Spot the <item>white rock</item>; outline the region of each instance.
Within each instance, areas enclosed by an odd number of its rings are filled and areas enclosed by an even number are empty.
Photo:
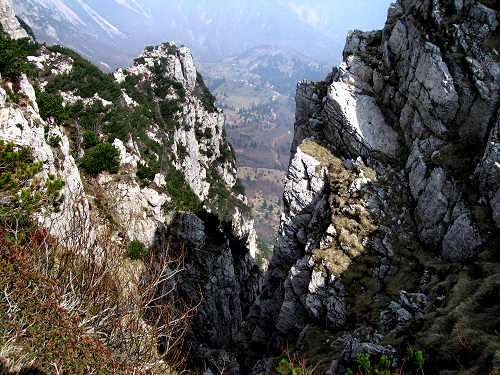
[[[122,141],[120,139],[116,138],[113,142],[113,146],[117,148],[120,153],[120,165],[129,165],[133,167],[133,168],[137,168],[137,163],[140,159],[138,155],[128,153],[126,148]]]

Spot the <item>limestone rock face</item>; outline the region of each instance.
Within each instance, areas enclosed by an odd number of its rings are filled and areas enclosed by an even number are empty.
[[[224,115],[219,109],[208,111],[200,100],[199,93],[203,91],[193,60],[190,50],[186,47],[176,47],[175,43],[171,42],[154,47],[147,47],[135,61],[134,65],[126,69],[120,68],[113,74],[117,82],[124,82],[127,77],[138,77],[139,85],[149,84],[154,87],[158,69],[161,68],[161,78],[181,84],[182,89],[168,91],[163,98],[158,96],[157,100],[176,101],[183,101],[175,117],[176,124],[171,135],[172,151],[178,156],[173,162],[176,169],[182,171],[186,181],[197,196],[203,201],[213,199],[211,192],[215,184],[213,173],[216,172],[225,185],[230,189],[236,184],[237,174],[234,157],[226,154],[230,147],[223,135],[224,129]],[[252,256],[257,252],[257,238],[252,219],[236,207],[232,215],[233,228],[241,237],[245,237]],[[128,163],[135,167],[139,157],[137,149],[134,144],[124,145],[130,155],[128,160],[124,160],[124,149],[119,145],[122,163]],[[158,124],[151,124],[147,134],[149,138],[158,143],[166,136]],[[122,94],[123,102],[131,108],[137,106],[124,90]],[[243,204],[247,204],[245,196],[236,197]]]
[[[39,55],[26,58],[40,73],[36,81],[23,75],[11,81],[0,76],[0,139],[33,149],[34,159],[43,162],[43,176],[54,175],[64,180],[64,200],[57,214],[40,214],[39,221],[55,236],[77,242],[82,237],[92,240],[105,238],[104,246],[112,244],[122,249],[125,258],[130,241],[138,240],[144,243],[152,255],[155,249],[168,251],[163,245],[175,241],[178,249],[185,249],[186,268],[172,293],[199,308],[185,345],[192,348],[191,362],[198,367],[204,361],[214,370],[221,364],[231,363],[232,373],[238,373],[238,360],[244,345],[242,333],[250,306],[255,303],[260,290],[262,274],[255,262],[257,239],[246,198],[235,186],[238,182],[234,152],[224,136],[224,114],[209,101],[213,99],[196,70],[190,50],[170,42],[156,47],[147,47],[132,67],[115,72],[114,77],[121,87],[107,77],[100,77],[114,94],[67,84],[58,86],[66,89],[51,89],[50,83],[71,73],[79,57],[60,49],[39,46]],[[93,147],[85,144],[85,130],[94,130],[98,141],[111,143],[118,153],[118,169],[112,173],[103,171],[94,176],[77,167],[78,161]],[[58,122],[52,116],[42,119],[34,85],[52,95],[59,95],[62,104],[71,114],[70,119]],[[25,37],[7,1],[0,1],[0,17],[3,29],[13,37]],[[192,191],[200,203],[187,194],[190,201],[179,203],[188,189]],[[188,213],[194,203],[204,208],[196,210],[199,216]],[[100,75],[88,66],[88,74]],[[114,135],[107,127],[116,126]],[[128,125],[128,133],[121,132]],[[169,189],[169,183],[176,185]]]
[[[15,16],[10,0],[0,0],[0,21],[4,32],[5,32],[13,39],[27,38],[29,36],[25,30],[21,26],[19,22]]]
[[[499,146],[500,64],[498,42],[499,8],[491,2],[462,2],[399,0],[390,6],[384,30],[368,32],[354,31],[348,34],[342,62],[323,82],[302,81],[297,85],[295,133],[284,195],[285,207],[272,261],[263,285],[263,293],[253,311],[251,340],[264,351],[279,350],[292,335],[298,337],[297,345],[306,352],[317,329],[330,332],[331,356],[347,361],[354,359],[359,352],[397,356],[405,350],[398,336],[412,337],[424,345],[446,345],[445,340],[430,323],[437,316],[445,317],[459,307],[458,290],[437,288],[440,282],[450,286],[466,275],[468,267],[481,267],[491,261],[494,268],[476,275],[483,282],[500,270],[496,257],[499,223],[500,175]],[[407,331],[417,320],[426,327],[414,335]],[[436,274],[437,270],[452,267],[457,274]],[[481,335],[488,330],[481,323],[474,334]],[[476,371],[476,364],[470,362],[467,371]],[[359,330],[374,333],[358,335]]]
[[[63,239],[71,238],[72,232],[77,230],[87,234],[90,230],[90,217],[88,201],[84,191],[83,185],[78,168],[73,157],[70,153],[69,141],[62,127],[50,121],[45,121],[40,117],[33,87],[24,74],[20,78],[20,91],[26,95],[24,102],[18,104],[11,101],[4,89],[0,87],[0,138],[7,142],[12,142],[18,145],[32,147],[34,160],[43,162],[44,171],[41,176],[45,178],[50,174],[54,175],[64,180],[65,184],[60,192],[64,195],[64,200],[59,213],[39,217],[43,225],[47,227],[52,234]],[[61,137],[58,146],[52,147],[46,141],[51,137]],[[75,218],[72,212],[79,212],[79,217]],[[45,129],[49,129],[47,135]]]

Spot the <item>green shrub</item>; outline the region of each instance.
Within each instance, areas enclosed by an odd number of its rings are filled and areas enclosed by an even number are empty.
[[[217,112],[217,108],[215,105],[216,98],[211,93],[207,86],[205,84],[201,75],[198,71],[197,73],[196,86],[194,92],[195,96],[199,98],[206,111],[210,113]]]
[[[54,147],[58,147],[60,143],[61,139],[62,138],[58,135],[56,136],[51,136],[48,141],[47,143],[51,146]]]
[[[147,254],[147,250],[145,244],[138,240],[134,240],[129,244],[128,249],[128,257],[131,259],[135,260],[144,258]]]
[[[238,208],[241,213],[246,216],[250,215],[250,208],[244,203],[235,197],[221,180],[218,174],[214,175],[210,172],[216,169],[212,168],[208,170],[207,181],[208,179],[211,184],[208,197],[206,204],[219,218],[223,222],[231,222],[235,209]]]
[[[18,233],[17,228],[21,226],[29,227],[31,215],[39,211],[44,207],[56,213],[64,198],[60,191],[64,185],[64,181],[49,174],[48,178],[44,179],[36,178],[36,175],[43,170],[43,162],[35,162],[30,148],[18,146],[11,143],[6,143],[0,139],[0,164],[2,167],[0,171],[0,209],[0,215],[7,226],[15,228],[13,232],[16,242],[21,239],[23,233]]]
[[[245,188],[240,179],[238,177],[236,181],[236,182],[232,189],[233,191],[234,192],[239,195],[245,195]]]
[[[121,97],[121,92],[119,84],[115,82],[114,77],[110,74],[105,74],[98,68],[72,50],[58,45],[49,47],[51,51],[60,53],[68,56],[73,59],[73,68],[69,73],[58,75],[51,81],[47,85],[45,89],[47,93],[53,93],[59,90],[64,91],[70,91],[75,90],[76,94],[84,98],[92,98],[96,92],[102,98],[110,101],[115,102]]]
[[[135,66],[136,65],[144,65],[145,63],[145,58],[143,57],[138,57],[133,60]]]
[[[137,165],[137,168],[136,175],[143,183],[148,181],[150,182],[154,180],[154,177],[156,173],[154,169],[146,165],[139,162]]]
[[[212,138],[212,133],[211,128],[207,127],[204,132],[204,137],[208,139]]]
[[[93,131],[89,130],[85,130],[83,134],[83,145],[84,149],[87,149],[93,147],[97,145],[101,142],[98,135]]]
[[[175,55],[177,52],[177,47],[173,44],[171,44],[168,42],[162,44],[163,47],[167,48],[167,53]]]
[[[33,38],[33,40],[36,40],[36,38],[30,26],[24,22],[24,20],[20,17],[16,15],[15,17],[16,17],[22,28],[26,31],[29,36]]]
[[[164,100],[160,102],[160,112],[162,116],[165,120],[171,119],[173,115],[181,109],[178,104],[178,101],[174,99],[170,100]]]
[[[166,183],[165,187],[169,193],[172,199],[172,205],[164,205],[164,209],[168,211],[174,207],[183,210],[196,213],[202,211],[203,207],[202,203],[192,190],[190,186],[186,183],[184,175],[181,171],[176,170],[174,167],[170,167],[166,175]]]
[[[270,261],[272,257],[272,251],[266,243],[259,237],[257,239],[257,244],[259,251],[256,256],[256,262],[259,267],[262,267],[264,263],[264,260]]]
[[[177,156],[179,160],[183,160],[188,154],[187,148],[181,143],[177,143]]]
[[[37,87],[35,87],[36,99],[39,108],[40,116],[45,120],[52,116],[59,123],[69,118],[69,114],[62,104],[62,97],[58,95],[52,95],[42,91]]]
[[[34,75],[34,70],[31,65],[27,62],[26,57],[30,55],[37,55],[38,44],[34,43],[28,38],[13,40],[7,35],[0,33],[0,72],[2,76],[12,80],[17,78],[23,73],[30,75]]]
[[[225,142],[220,145],[219,149],[220,155],[217,159],[218,162],[221,163],[228,161],[234,162],[236,158],[235,159],[235,154],[233,149],[231,145],[229,143]]]
[[[195,127],[195,137],[199,143],[204,136],[204,132],[203,131],[200,127],[201,126],[200,124],[196,124]]]
[[[86,150],[84,155],[80,163],[80,167],[84,169],[90,176],[96,177],[101,172],[105,170],[109,171],[111,173],[117,173],[119,165],[119,151],[112,145],[108,143],[101,143]]]

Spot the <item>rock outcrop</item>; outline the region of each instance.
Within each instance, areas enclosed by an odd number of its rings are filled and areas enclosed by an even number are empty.
[[[7,0],[2,0],[0,3],[0,21],[3,31],[10,35],[14,39],[26,38],[30,36],[28,34],[26,31],[20,24],[9,1]]]
[[[255,301],[261,282],[261,272],[255,264],[256,235],[244,192],[238,180],[234,153],[225,136],[223,112],[215,107],[214,100],[196,70],[190,50],[169,42],[156,47],[147,47],[131,68],[120,69],[112,75],[106,75],[75,53],[62,47],[35,45],[36,55],[26,57],[38,74],[13,78],[0,77],[0,139],[18,145],[32,147],[34,159],[43,162],[42,178],[52,175],[62,179],[65,183],[61,191],[65,198],[57,214],[41,213],[39,221],[57,237],[78,241],[79,234],[91,240],[105,238],[104,247],[111,243],[123,249],[123,256],[127,257],[128,245],[133,241],[141,241],[152,252],[168,241],[177,242],[177,249],[184,248],[185,270],[179,277],[172,293],[199,308],[185,345],[191,348],[190,362],[197,366],[203,362],[215,370],[217,365],[230,363],[234,373],[238,372],[238,358],[243,339],[240,334],[249,308]],[[117,153],[116,168],[95,173],[85,170],[81,163],[94,147],[103,143]],[[26,37],[8,2],[1,1],[0,13],[3,30],[12,38]],[[89,145],[86,137],[91,137],[93,143]]]
[[[400,0],[390,6],[385,27],[379,31],[349,33],[344,51],[344,62],[322,82],[303,81],[297,84],[295,133],[284,196],[285,208],[272,260],[265,278],[262,294],[252,309],[250,336],[256,358],[284,347],[286,341],[297,341],[296,348],[312,355],[328,342],[330,349],[322,351],[324,360],[339,359],[346,363],[359,352],[388,355],[396,361],[403,357],[408,345],[420,347],[427,352],[434,368],[459,370],[451,358],[463,352],[475,360],[464,360],[459,367],[466,373],[482,373],[491,367],[490,357],[500,345],[494,327],[498,325],[498,303],[493,307],[485,296],[496,294],[493,278],[499,276],[500,268],[497,255],[500,170],[498,142],[500,63],[498,45],[499,8],[494,2],[461,2]],[[463,339],[464,331],[475,344],[462,347],[454,343]],[[466,300],[461,299],[466,289],[469,293]],[[487,347],[486,353],[473,345]],[[479,316],[489,316],[487,323]]]
[[[261,272],[249,253],[244,240],[233,234],[230,228],[225,228],[215,215],[208,214],[201,217],[191,214],[177,215],[169,227],[159,230],[154,242],[161,248],[160,244],[173,241],[183,245],[185,250],[185,263],[186,271],[179,275],[175,292],[176,296],[199,306],[194,317],[188,339],[190,346],[190,367],[199,369],[201,364],[213,369],[225,369],[225,373],[236,374],[241,372],[240,364],[241,358],[245,356],[242,332],[250,306],[254,303],[260,290]]]

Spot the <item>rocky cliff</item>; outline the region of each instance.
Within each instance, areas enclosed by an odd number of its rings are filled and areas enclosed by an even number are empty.
[[[498,361],[500,345],[498,338],[499,319],[498,280],[500,269],[498,254],[500,163],[498,136],[500,121],[500,68],[498,27],[500,20],[498,3],[483,1],[431,1],[399,0],[389,8],[387,21],[383,30],[368,32],[353,31],[348,36],[343,55],[345,61],[322,82],[303,81],[297,84],[295,133],[284,196],[285,207],[274,252],[259,300],[252,310],[250,335],[257,357],[290,343],[313,360],[322,360],[325,368],[342,366],[356,358],[357,353],[385,354],[400,364],[409,346],[424,349],[429,368],[456,373],[488,373]]]
[[[15,17],[8,1],[0,1],[2,32],[2,45],[18,48],[11,40],[20,39],[18,53],[15,63],[22,67],[20,71],[1,77],[0,100],[0,140],[32,148],[34,160],[44,163],[40,177],[59,178],[64,182],[61,192],[64,198],[56,212],[43,211],[38,215],[40,224],[48,228],[55,237],[79,240],[78,233],[92,239],[105,237],[121,249],[125,258],[132,242],[144,244],[147,249],[163,258],[171,256],[168,243],[176,243],[176,249],[182,249],[184,271],[178,275],[172,294],[198,309],[184,347],[191,348],[190,365],[198,366],[205,361],[207,367],[229,363],[236,370],[240,333],[248,308],[254,302],[260,286],[261,272],[255,264],[256,236],[243,188],[238,179],[234,152],[225,137],[223,113],[214,106],[214,100],[195,67],[190,49],[170,43],[147,47],[131,67],[117,70],[113,75],[104,74],[76,53],[61,46],[49,47],[22,40],[28,36]],[[145,268],[134,265],[132,273]],[[9,70],[2,64],[2,73]]]
[[[147,47],[131,67],[105,75],[71,50],[23,42],[15,44],[2,35],[3,45],[16,51],[12,65],[3,63],[0,93],[0,139],[32,148],[34,159],[42,162],[41,178],[64,180],[58,210],[42,210],[38,221],[56,236],[78,241],[74,233],[85,233],[89,239],[106,237],[126,254],[129,243],[145,243],[153,260],[181,254],[183,273],[164,268],[161,274],[172,275],[164,286],[175,299],[198,307],[187,337],[192,368],[230,373],[269,373],[284,347],[302,353],[322,371],[342,370],[363,352],[375,359],[385,354],[395,367],[410,362],[407,349],[424,351],[426,373],[487,374],[498,370],[500,358],[499,253],[500,158],[499,154],[500,106],[499,9],[495,1],[400,0],[390,7],[384,30],[349,33],[344,51],[344,62],[322,82],[301,81],[297,86],[295,131],[284,196],[284,210],[272,260],[261,287],[261,275],[254,262],[255,236],[242,188],[237,179],[234,154],[224,135],[222,114],[214,105],[214,100],[194,66],[190,50],[171,43]],[[0,0],[3,31],[13,38],[25,37],[7,2]],[[13,201],[2,199],[2,210]]]

